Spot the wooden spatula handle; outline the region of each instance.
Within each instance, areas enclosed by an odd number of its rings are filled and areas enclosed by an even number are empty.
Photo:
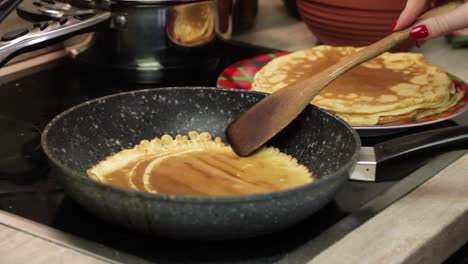
[[[274,136],[296,118],[317,94],[332,81],[352,68],[365,62],[389,50],[403,41],[409,38],[410,26],[409,28],[393,33],[381,40],[369,46],[362,49],[358,52],[342,59],[338,63],[311,77],[280,89],[259,102],[231,123],[226,130],[226,135],[231,146],[238,155],[243,156],[247,156],[257,149]],[[429,11],[419,18],[418,20],[445,13],[458,7],[463,4],[463,1],[452,1]]]

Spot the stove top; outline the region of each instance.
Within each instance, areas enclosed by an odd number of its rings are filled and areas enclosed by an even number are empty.
[[[133,261],[145,261],[163,263],[270,263],[287,258],[289,254],[313,241],[319,241],[324,232],[360,214],[363,205],[372,207],[372,214],[359,218],[354,218],[353,223],[334,235],[336,239],[343,235],[405,194],[403,193],[384,196],[380,195],[394,186],[409,191],[417,186],[400,181],[376,183],[348,182],[337,195],[335,200],[306,220],[286,230],[273,234],[246,240],[218,242],[180,241],[149,237],[107,224],[86,211],[68,197],[56,181],[55,172],[51,170],[40,148],[40,132],[49,120],[64,110],[83,101],[101,96],[135,89],[187,85],[197,85],[214,86],[218,75],[226,66],[241,59],[273,51],[265,48],[232,42],[225,42],[221,47],[224,56],[215,70],[203,76],[191,76],[189,71],[186,76],[169,78],[159,85],[140,85],[113,79],[109,75],[85,72],[71,59],[42,71],[16,79],[0,86],[0,146],[4,146],[0,151],[0,210],[31,220],[28,225],[34,225],[38,228],[50,228],[64,235],[58,242],[69,246],[71,240],[63,239],[70,234],[92,244],[74,244],[73,247],[92,252],[118,262],[126,255]],[[388,135],[376,137],[362,137],[363,145],[371,145],[398,135]],[[452,120],[423,128],[425,129],[457,125]],[[321,247],[325,248],[333,243],[333,239],[321,242]],[[385,200],[379,204],[371,205],[377,196]],[[404,133],[416,132],[419,128],[403,132]],[[0,223],[3,216],[0,212]]]

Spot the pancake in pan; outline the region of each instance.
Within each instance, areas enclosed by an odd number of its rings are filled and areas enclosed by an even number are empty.
[[[131,149],[123,150],[109,157],[90,168],[87,172],[90,177],[102,183],[145,192],[179,195],[214,196],[239,195],[262,193],[276,191],[291,188],[312,182],[314,179],[307,167],[298,163],[296,159],[284,153],[273,147],[263,148],[250,157],[238,157],[231,148],[223,143],[220,138],[212,139],[208,133],[190,132],[188,137],[179,135],[174,138],[168,135],[148,141],[144,140]]]

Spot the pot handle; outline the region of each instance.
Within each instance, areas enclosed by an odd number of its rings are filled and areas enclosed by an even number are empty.
[[[111,16],[111,12],[98,12],[94,14],[67,16],[55,19],[51,22],[44,22],[35,24],[28,28],[23,28],[8,32],[0,36],[0,68],[4,65],[12,58],[21,53],[37,49],[82,33],[93,31],[96,26],[108,20]]]
[[[374,147],[375,155],[377,163],[380,164],[395,160],[402,160],[410,155],[427,154],[435,151],[440,152],[444,150],[459,149],[468,149],[468,126],[456,126],[454,127],[450,127],[431,130],[396,138],[377,144]]]
[[[214,0],[215,8],[216,30],[217,34],[224,39],[231,39],[233,28],[233,14],[235,5],[237,0]]]

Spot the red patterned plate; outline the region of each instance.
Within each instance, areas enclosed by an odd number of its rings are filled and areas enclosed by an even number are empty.
[[[257,56],[252,58],[245,59],[237,62],[226,68],[220,75],[217,80],[217,88],[230,88],[239,89],[250,90],[253,82],[253,78],[256,73],[266,64],[270,61],[278,57],[288,54],[288,52],[276,52]]]
[[[222,72],[218,78],[217,83],[217,88],[226,88],[250,90],[254,76],[259,70],[263,66],[275,58],[288,54],[288,52],[277,52],[275,53],[264,54],[251,58],[242,60],[231,65]],[[394,133],[396,130],[431,124],[450,119],[468,110],[468,84],[462,80],[450,74],[449,75],[457,89],[465,91],[464,98],[454,106],[442,113],[431,116],[418,120],[414,120],[410,122],[394,123],[390,125],[358,126],[354,128],[364,133],[368,132],[374,134],[378,131],[378,134]]]

